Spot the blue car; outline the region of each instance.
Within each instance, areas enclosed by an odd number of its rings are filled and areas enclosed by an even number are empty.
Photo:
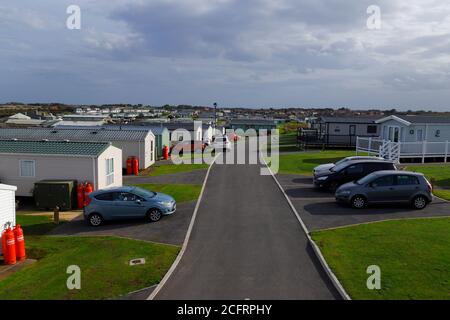
[[[139,218],[145,218],[151,222],[157,222],[165,215],[170,215],[176,211],[176,201],[171,196],[161,193],[152,192],[138,187],[125,186],[123,187],[106,189],[93,192],[89,196],[88,203],[84,210],[84,218],[90,225],[96,227],[101,225],[104,221],[113,220]]]

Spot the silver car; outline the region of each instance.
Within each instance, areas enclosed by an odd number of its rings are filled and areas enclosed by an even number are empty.
[[[171,196],[161,193],[149,191],[138,187],[128,186],[114,188],[95,191],[89,195],[88,203],[84,210],[84,219],[92,226],[97,227],[107,220],[112,220],[138,218],[145,218],[151,222],[159,221],[165,215],[170,215],[176,211],[176,202]]]
[[[319,174],[319,173],[328,171],[337,165],[345,163],[349,161],[360,160],[385,160],[384,158],[373,156],[351,156],[342,159],[335,163],[328,163],[317,166],[313,169],[313,174]]]
[[[425,177],[420,173],[401,171],[377,171],[362,178],[356,181],[345,184],[340,187],[336,190],[335,197],[337,201],[348,203],[353,207],[359,209],[364,208],[367,204],[382,203],[409,203],[417,210],[423,209],[433,200],[432,191],[432,187]]]

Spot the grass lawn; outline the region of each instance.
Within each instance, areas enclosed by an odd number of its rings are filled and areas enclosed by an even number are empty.
[[[353,299],[450,299],[450,218],[432,218],[428,219],[420,219],[382,222],[343,228],[313,232],[312,236],[321,249],[328,263],[347,291]],[[366,272],[367,266],[376,265],[381,268],[381,290],[367,290],[366,281],[369,276]]]
[[[169,174],[174,174],[184,172],[190,172],[196,170],[208,169],[209,165],[207,164],[185,164],[175,165],[171,163],[169,164],[160,164],[156,163],[156,164],[147,169],[142,171],[140,175],[151,176],[157,176]]]
[[[150,191],[165,193],[172,196],[178,203],[189,201],[197,200],[200,194],[202,186],[194,184],[138,184],[134,185]]]
[[[136,290],[156,284],[160,281],[176,257],[180,248],[172,246],[111,237],[45,237],[33,236],[26,237],[27,253],[30,258],[38,259],[37,262],[0,281],[0,299],[101,299],[112,298]],[[65,270],[71,265],[78,265],[81,269],[81,290],[68,290],[66,286],[68,275]],[[129,266],[129,260],[136,258],[146,258],[146,265]]]
[[[25,236],[30,235],[40,235],[44,234],[48,232],[56,226],[53,222],[52,216],[40,215],[29,215],[21,214],[18,212],[16,216],[16,224],[20,224],[24,231]]]
[[[296,174],[311,175],[313,168],[321,164],[333,162],[333,163],[345,157],[355,155],[355,151],[344,151],[326,150],[328,151],[307,152],[303,152],[288,154],[280,155],[280,166],[279,173]]]
[[[406,166],[406,170],[410,171],[419,172],[423,173],[429,180],[434,180],[434,185],[441,187],[450,187],[450,164],[445,166]]]
[[[444,199],[450,201],[450,190],[436,189],[434,189],[433,192],[434,195],[442,199]]]

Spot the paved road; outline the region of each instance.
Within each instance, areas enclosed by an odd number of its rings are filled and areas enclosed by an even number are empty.
[[[312,178],[299,175],[278,174],[277,178],[300,215],[307,227],[310,231],[362,223],[379,221],[392,219],[419,218],[450,216],[450,203],[436,198],[429,206],[423,210],[414,210],[410,207],[406,205],[376,205],[359,210],[353,209],[348,206],[337,204],[334,198],[334,194],[326,191],[321,191],[314,188],[312,182]]]
[[[320,266],[307,242],[306,236],[272,177],[259,175],[259,165],[214,165],[210,174],[188,247],[178,267],[158,294],[155,299],[334,299],[338,296]]]

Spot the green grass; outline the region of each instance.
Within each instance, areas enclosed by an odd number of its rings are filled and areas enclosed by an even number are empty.
[[[450,164],[445,166],[406,166],[406,170],[423,173],[429,181],[433,180],[434,185],[441,187],[450,187]]]
[[[433,218],[429,219],[420,219],[382,222],[324,231],[313,232],[312,236],[321,249],[328,263],[349,294],[354,299],[450,299],[450,218]],[[369,276],[366,272],[367,266],[376,265],[381,268],[381,290],[367,290],[366,281]]]
[[[353,151],[342,151],[326,150],[328,151],[308,152],[304,152],[289,154],[280,155],[280,173],[296,174],[311,175],[313,168],[321,164],[333,162],[333,163],[345,157],[350,156],[356,153]]]
[[[171,163],[169,164],[156,164],[152,166],[148,169],[142,172],[141,175],[152,176],[159,176],[169,174],[173,174],[185,172],[189,172],[197,170],[203,170],[208,168],[210,166],[207,164],[185,164],[175,165]]]
[[[18,213],[16,216],[16,224],[20,224],[23,229],[25,235],[40,235],[44,234],[48,232],[57,226],[53,221],[52,217],[43,215],[26,215]]]
[[[434,195],[440,198],[450,201],[450,190],[438,189],[434,189],[433,192]]]
[[[0,299],[101,299],[112,298],[143,288],[157,284],[162,278],[173,262],[180,249],[177,247],[112,237],[26,237],[27,252],[28,256],[39,261],[0,281]],[[66,286],[68,275],[65,270],[71,265],[78,265],[81,269],[81,290],[68,290]],[[146,264],[137,266],[129,266],[129,260],[136,258],[146,258]]]
[[[172,196],[178,203],[189,201],[197,200],[200,194],[202,186],[194,184],[138,184],[134,185],[151,191],[165,193]]]

